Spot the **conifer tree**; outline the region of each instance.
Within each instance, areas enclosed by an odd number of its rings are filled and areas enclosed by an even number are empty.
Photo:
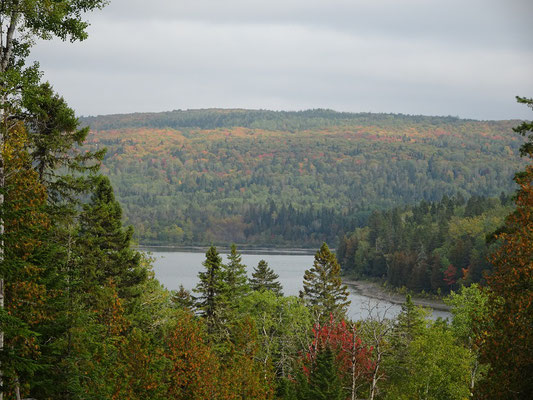
[[[246,272],[246,267],[242,262],[242,256],[237,250],[236,245],[232,244],[230,252],[228,256],[228,263],[222,265],[223,281],[225,286],[224,289],[228,302],[233,303],[239,300],[249,292],[249,287]]]
[[[178,291],[173,292],[171,300],[173,304],[182,309],[191,311],[194,306],[194,300],[189,291],[185,289],[183,285],[180,284]]]
[[[254,269],[250,283],[252,290],[257,291],[267,290],[272,292],[279,296],[283,295],[282,291],[282,287],[278,280],[279,276],[268,266],[268,263],[264,260],[260,260],[257,267]]]
[[[335,354],[329,346],[326,346],[319,351],[310,372],[308,382],[305,393],[300,394],[300,399],[311,400],[343,400],[348,396],[344,389],[341,381],[338,375],[338,368],[335,361]]]
[[[412,300],[411,295],[407,294],[405,303],[402,304],[400,314],[398,315],[395,329],[395,333],[400,337],[399,341],[408,345],[413,340],[419,335],[421,334],[425,326],[425,318],[427,317],[427,313],[423,308],[416,306]]]
[[[394,356],[389,359],[390,364],[388,368],[391,382],[400,382],[408,375],[410,370],[412,370],[411,359],[409,356],[411,343],[425,333],[427,312],[422,308],[415,305],[412,300],[410,295],[406,295],[406,302],[402,304],[402,310],[398,316],[392,332],[391,345],[391,352]]]
[[[127,298],[132,298],[139,295],[139,284],[147,279],[147,271],[141,263],[141,254],[130,247],[133,230],[132,226],[124,229],[122,225],[122,211],[120,205],[115,198],[111,184],[108,178],[103,176],[97,176],[95,180],[95,189],[90,203],[84,206],[80,218],[79,246],[84,258],[81,268],[83,274],[81,286],[84,290],[97,286],[103,286],[110,278],[116,286],[120,297]]]
[[[211,246],[206,253],[206,258],[203,264],[205,270],[198,273],[199,282],[194,290],[199,295],[196,299],[196,306],[202,316],[205,318],[209,334],[214,333],[219,324],[222,311],[223,303],[221,296],[224,288],[222,269],[222,259],[215,246]]]
[[[348,299],[348,290],[346,286],[342,284],[340,273],[340,267],[335,256],[329,249],[325,242],[315,256],[313,267],[305,272],[304,277],[304,290],[300,292],[300,297],[303,298],[306,304],[313,312],[320,323],[324,323],[328,321],[331,314],[337,320],[341,320],[345,315],[350,302]]]
[[[50,246],[42,241],[50,224],[48,216],[45,212],[46,192],[32,166],[31,158],[26,150],[29,134],[20,122],[9,136],[1,150],[2,156],[6,163],[6,185],[7,191],[1,215],[5,225],[5,230],[2,236],[5,257],[0,263],[0,276],[5,277],[5,308],[0,308],[0,328],[5,339],[5,346],[0,353],[0,362],[4,386],[19,396],[25,394],[21,387],[27,386],[31,382],[35,371],[41,364],[39,335],[38,330],[43,321],[50,318],[48,303],[51,297],[46,285],[46,279],[44,255],[48,253]]]

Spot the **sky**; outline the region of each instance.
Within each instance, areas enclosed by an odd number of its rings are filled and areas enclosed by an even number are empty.
[[[112,0],[108,6],[85,17],[90,23],[88,40],[73,43],[56,40],[37,42],[31,57],[40,63],[44,76],[80,115],[93,115],[205,108],[234,108],[288,110],[322,108],[354,112],[375,112],[453,116],[478,119],[533,119],[531,109],[516,103],[515,95],[533,97],[533,0],[143,0]]]

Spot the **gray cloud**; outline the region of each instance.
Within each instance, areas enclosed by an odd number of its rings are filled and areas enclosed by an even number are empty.
[[[527,22],[533,15],[533,6],[527,1],[472,0],[468,2],[427,0],[381,0],[377,1],[315,0],[258,1],[218,0],[165,1],[115,0],[109,7],[88,17],[92,24],[89,39],[83,43],[67,44],[56,41],[39,43],[34,50],[34,58],[39,60],[47,78],[78,112],[85,115],[140,111],[159,111],[180,108],[225,107],[296,109],[324,107],[347,111],[400,112],[414,114],[450,115],[483,119],[530,118],[530,111],[515,103],[514,94],[533,96],[533,30]]]

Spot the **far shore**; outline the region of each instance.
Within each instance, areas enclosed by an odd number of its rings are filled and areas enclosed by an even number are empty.
[[[379,300],[381,300],[400,305],[405,302],[405,295],[390,292],[381,287],[378,283],[367,281],[343,279],[343,282],[354,289],[358,293],[364,296]],[[442,301],[434,299],[428,299],[415,296],[417,295],[412,295],[412,299],[415,305],[437,310],[449,312],[451,308]]]
[[[292,255],[313,255],[316,253],[316,249],[308,248],[286,248],[257,246],[257,247],[246,245],[237,245],[238,251],[243,254],[253,254]],[[205,253],[209,247],[209,245],[201,246],[182,246],[160,245],[146,245],[140,244],[136,247],[143,251],[172,252],[182,252],[201,253]],[[218,251],[222,253],[229,253],[231,246],[223,245],[221,246],[216,246]]]

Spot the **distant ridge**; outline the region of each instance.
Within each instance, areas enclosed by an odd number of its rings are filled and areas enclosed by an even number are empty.
[[[524,139],[512,131],[517,121],[479,121],[448,117],[414,116],[398,114],[351,113],[328,110],[283,111],[228,109],[206,109],[149,113],[124,114],[83,118],[83,123],[92,126],[86,145],[89,150],[108,148],[102,164],[102,172],[110,177],[123,208],[126,221],[134,225],[138,239],[142,244],[189,245],[244,243],[258,246],[315,247],[326,241],[334,246],[340,235],[366,223],[371,212],[421,201],[440,201],[444,195],[479,196],[497,196],[514,188],[512,177],[522,164],[517,152]]]
[[[162,112],[143,112],[82,117],[79,121],[85,126],[89,125],[94,130],[104,130],[128,128],[170,128],[174,129],[185,128],[213,129],[220,128],[242,127],[255,129],[294,130],[327,128],[331,126],[366,125],[390,126],[399,122],[420,123],[434,125],[453,123],[472,122],[476,120],[447,116],[432,116],[360,112],[362,113],[340,112],[328,109],[316,109],[300,111],[281,111],[209,108],[209,109],[177,110]],[[499,121],[487,121],[490,123]]]

